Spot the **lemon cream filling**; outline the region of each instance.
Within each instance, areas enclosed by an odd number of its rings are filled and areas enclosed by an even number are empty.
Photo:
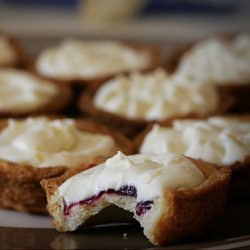
[[[209,119],[206,121],[184,120],[175,120],[172,128],[168,128],[155,125],[149,133],[145,137],[140,148],[140,153],[154,153],[158,154],[173,153],[177,153],[192,157],[201,159],[205,161],[219,165],[230,165],[235,163],[244,161],[246,156],[250,155],[250,121],[243,121],[231,118],[226,118],[214,117]]]
[[[24,71],[12,69],[0,69],[0,112],[3,111],[19,113],[32,111],[49,103],[58,93],[58,87],[51,83],[41,80],[32,74]]]
[[[238,84],[248,84],[250,80],[250,34],[240,34],[231,40],[227,40],[222,38],[212,38],[199,43],[185,53],[181,59],[180,64],[177,69],[178,73],[185,74],[198,79],[202,81],[204,80],[218,84],[231,84],[229,83]]]
[[[146,155],[136,155],[126,156],[119,151],[116,155],[110,158],[104,163],[82,172],[70,178],[59,186],[59,193],[64,199],[66,205],[81,201],[98,194],[103,191],[106,191],[111,189],[118,190],[122,187],[127,186],[133,186],[136,190],[136,197],[137,201],[142,201],[153,200],[158,197],[162,196],[166,189],[191,188],[200,185],[205,179],[203,173],[188,159],[180,155],[173,154],[155,155],[148,154]]]
[[[11,64],[11,63],[16,61],[17,57],[17,55],[15,49],[11,45],[6,37],[2,35],[0,35],[0,65]]]
[[[66,40],[56,47],[45,49],[38,57],[36,64],[36,68],[39,73],[45,76],[64,80],[85,79],[94,79],[111,75],[127,71],[140,70],[147,68],[151,60],[148,52],[137,50],[118,42],[106,41],[90,41],[70,40]]]
[[[197,113],[203,115],[213,112],[218,108],[218,93],[214,86],[207,84],[202,85],[185,77],[181,75],[173,75],[171,76],[161,69],[159,69],[151,73],[144,74],[138,73],[134,73],[129,76],[119,76],[107,82],[99,88],[94,97],[94,103],[97,108],[119,115],[134,119],[155,120],[162,120],[170,117],[181,116],[193,113]]]
[[[30,118],[21,121],[10,119],[8,121],[8,125],[0,132],[0,158],[6,160],[17,163],[29,164],[35,167],[40,167],[63,166],[71,167],[83,164],[93,163],[92,161],[99,156],[112,156],[116,151],[116,145],[112,137],[107,135],[84,132],[78,129],[74,121],[70,119],[56,120],[51,120],[42,117],[40,118]]]

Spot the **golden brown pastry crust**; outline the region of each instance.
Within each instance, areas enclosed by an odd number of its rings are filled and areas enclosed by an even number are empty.
[[[46,199],[44,191],[40,185],[40,181],[46,178],[50,178],[62,175],[68,168],[63,166],[40,168],[35,167],[25,164],[20,164],[14,163],[0,159],[0,207],[16,209],[23,212],[36,213],[47,213],[46,206]],[[130,154],[134,152],[133,144],[127,138],[121,134],[116,132],[112,132],[106,128],[104,126],[90,120],[77,120],[76,125],[80,130],[92,133],[98,133],[111,135],[114,139],[117,145],[117,150],[120,150],[127,154]],[[93,165],[104,161],[106,157],[102,156],[96,156]],[[84,163],[83,165],[70,169],[76,173],[87,167]],[[0,120],[0,131],[7,126],[7,120]]]
[[[234,103],[229,111],[231,111],[237,113],[245,113],[250,112],[250,98],[249,100],[250,92],[250,81],[241,84],[237,83],[238,82],[234,83],[222,84],[221,87],[230,92],[234,99]],[[203,41],[205,39],[202,39],[195,42],[188,43],[181,46],[177,48],[172,52],[166,66],[167,70],[171,73],[175,72],[184,54],[194,47],[198,43]],[[221,34],[216,36],[229,41],[234,39],[237,35],[238,34]]]
[[[46,198],[45,194],[40,185],[40,181],[45,178],[49,178],[57,176],[63,174],[66,169],[65,167],[41,168],[36,168],[28,165],[11,163],[6,161],[0,160],[0,190],[1,188],[0,197],[0,207],[13,209],[18,210],[23,212],[38,213],[46,213]]]
[[[237,201],[246,200],[250,198],[250,154],[241,162],[237,162],[234,164],[226,166],[223,166],[223,168],[228,168],[231,170],[232,174],[229,192],[229,200],[233,202]],[[140,133],[135,137],[133,141],[134,143],[136,153],[139,153],[139,151],[141,144],[142,144],[145,137],[151,130],[154,124],[150,124]],[[250,121],[250,115],[241,115],[243,116],[235,115],[225,115],[224,117],[232,118],[236,118],[242,121]],[[173,120],[172,122],[165,123],[159,123],[159,125],[171,128]]]
[[[203,173],[206,178],[202,184],[194,188],[182,188],[175,190],[166,190],[162,197],[157,198],[157,208],[152,207],[148,212],[150,212],[150,217],[155,216],[155,219],[149,223],[143,218],[146,214],[140,219],[145,234],[154,245],[163,245],[175,241],[200,234],[208,230],[220,215],[222,213],[226,200],[229,182],[230,182],[230,169],[216,167],[200,160],[196,160],[189,158]],[[71,215],[64,215],[63,210],[64,205],[63,198],[59,196],[58,188],[64,181],[75,173],[67,172],[59,178],[45,179],[41,183],[46,192],[48,203],[47,207],[49,212],[54,218],[53,223],[58,231],[70,231],[74,230],[82,223],[81,216],[84,210],[88,209],[88,205],[80,205],[74,208]],[[77,225],[71,224],[78,219]],[[113,202],[119,206],[119,200]],[[70,216],[75,217],[73,221],[70,220]],[[128,198],[123,197],[124,201]]]
[[[11,68],[22,67],[24,65],[25,61],[25,55],[24,50],[19,41],[15,38],[11,36],[5,32],[1,32],[0,30],[0,34],[2,34],[7,40],[10,46],[12,47],[16,54],[16,59],[13,61],[8,63],[0,64],[0,67],[13,67]]]
[[[47,103],[39,107],[35,108],[31,111],[15,112],[15,110],[12,110],[0,111],[0,118],[17,117],[24,117],[30,115],[39,115],[54,114],[62,112],[66,110],[69,106],[71,102],[73,95],[72,89],[68,86],[64,84],[58,84],[54,82],[48,81],[49,84],[51,84],[55,85],[58,89],[56,96],[53,98]],[[27,71],[22,71],[25,72]],[[26,72],[29,73],[31,72]],[[37,83],[40,84],[42,83]]]
[[[121,131],[129,137],[133,137],[140,132],[149,124],[151,124],[158,121],[148,121],[140,119],[133,119],[127,118],[123,116],[102,110],[98,108],[94,105],[93,98],[95,94],[99,87],[90,87],[85,90],[81,93],[79,100],[78,107],[81,112],[88,115],[94,119],[100,120],[105,124],[110,127]],[[190,113],[186,115],[182,116],[178,116],[167,118],[159,122],[161,123],[168,123],[176,119],[194,118],[198,119],[201,118],[205,118],[210,116],[224,113],[233,103],[234,101],[229,92],[219,87],[218,86],[218,91],[220,103],[217,110],[205,116],[197,113]]]
[[[187,189],[172,191],[168,191],[164,193],[165,204],[167,204],[166,214],[159,220],[154,233],[156,234],[155,240],[157,244],[162,245],[168,242],[176,241],[180,239],[205,233],[216,221],[223,211],[226,201],[230,179],[230,170],[228,169],[215,168],[216,170],[211,169],[211,165],[199,160],[192,160],[206,176],[207,180],[199,186],[192,189]],[[168,232],[164,234],[163,232]]]
[[[38,55],[32,59],[30,63],[28,68],[34,73],[38,75],[42,78],[49,80],[76,86],[80,87],[91,86],[98,86],[100,85],[107,80],[108,80],[116,75],[116,74],[100,76],[91,79],[77,78],[69,80],[67,79],[53,77],[49,77],[42,74],[38,71],[36,67],[36,63],[38,56]],[[150,61],[148,65],[145,69],[139,70],[137,71],[144,72],[150,71],[163,64],[160,52],[158,48],[150,45],[138,44],[126,43],[122,43],[124,44],[131,48],[142,52],[144,51],[148,53],[150,57]],[[124,71],[123,74],[128,74],[129,72]]]
[[[232,176],[229,193],[229,197],[232,202],[236,201],[249,200],[250,198],[250,155],[245,158],[243,162],[238,162],[232,165],[228,166],[232,171]]]

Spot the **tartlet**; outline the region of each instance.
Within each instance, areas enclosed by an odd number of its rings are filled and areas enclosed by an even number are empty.
[[[82,40],[68,39],[62,41],[60,44],[54,47],[45,49],[38,54],[31,64],[31,69],[37,74],[44,78],[61,82],[65,82],[69,84],[73,84],[78,86],[93,85],[97,85],[119,73],[127,73],[135,70],[144,71],[151,70],[158,66],[161,62],[160,54],[157,48],[151,46],[131,44],[117,41],[92,41]]]
[[[0,32],[0,67],[18,67],[23,66],[24,62],[24,51],[19,41],[15,38],[3,32]]]
[[[223,168],[217,168],[200,160],[196,160],[178,155],[133,155],[127,157],[119,153],[104,163],[96,166],[84,172],[74,175],[70,170],[60,177],[44,180],[41,183],[46,192],[48,201],[47,207],[54,220],[53,223],[57,230],[64,232],[69,231],[74,231],[89,218],[93,216],[109,205],[115,205],[133,213],[136,220],[138,220],[143,228],[144,233],[151,243],[155,245],[164,245],[171,242],[202,234],[207,231],[216,220],[222,212],[225,204],[230,177],[230,170]],[[110,181],[105,177],[113,175],[117,177]],[[81,182],[82,186],[76,184]],[[87,180],[91,177],[91,181]],[[86,189],[83,185],[87,185]]]
[[[250,131],[250,118],[249,114],[244,116],[237,116],[211,117],[206,120],[195,120],[189,119],[185,120],[176,120],[171,123],[156,125],[150,125],[140,134],[134,140],[136,151],[140,153],[178,153],[209,162],[223,168],[229,168],[232,172],[232,180],[231,180],[229,196],[232,201],[246,200],[250,198],[250,145],[247,138],[248,138]]]
[[[212,84],[218,85],[230,91],[235,98],[235,102],[232,108],[232,111],[239,112],[250,112],[250,106],[249,98],[250,92],[250,72],[249,68],[250,62],[250,35],[246,33],[238,33],[240,34],[228,35],[219,35],[186,45],[176,51],[170,60],[168,68],[171,72],[181,72],[185,74],[201,80],[205,79]]]
[[[0,196],[0,207],[14,209],[25,212],[36,213],[46,213],[46,198],[45,193],[39,183],[42,179],[52,177],[59,176],[70,168],[77,170],[78,168],[82,170],[100,162],[116,153],[118,149],[129,153],[133,153],[133,145],[129,140],[119,133],[112,132],[102,125],[92,121],[88,120],[56,119],[41,117],[16,120],[12,119],[0,121],[0,187],[1,191]]]
[[[163,69],[159,69],[145,74],[138,73],[134,73],[127,76],[119,76],[103,83],[100,87],[91,87],[84,91],[80,97],[78,106],[80,111],[94,118],[102,121],[113,128],[122,130],[127,135],[132,137],[144,128],[148,124],[155,122],[166,122],[178,118],[201,118],[225,112],[233,104],[233,99],[228,91],[215,86],[198,84],[193,81],[180,75],[168,75]]]
[[[67,109],[71,101],[72,97],[72,91],[69,86],[63,85],[57,85],[56,83],[44,80],[38,77],[31,72],[18,69],[8,68],[0,68],[0,117],[18,117],[31,115],[44,114],[58,113]]]

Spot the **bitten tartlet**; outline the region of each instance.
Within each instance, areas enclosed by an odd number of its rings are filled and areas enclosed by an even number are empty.
[[[152,69],[159,65],[160,61],[160,57],[158,51],[154,48],[147,46],[141,46],[131,45],[116,41],[92,41],[68,39],[63,41],[58,45],[54,47],[45,49],[40,53],[38,55],[32,67],[36,73],[43,77],[55,80],[82,85],[90,84],[92,85],[101,83],[102,81],[120,73],[130,72],[136,70],[142,71]]]
[[[177,120],[173,121],[172,126],[155,125],[147,128],[144,132],[135,139],[137,151],[141,153],[163,154],[168,153],[179,153],[194,158],[203,160],[216,165],[222,168],[228,168],[232,170],[232,179],[230,193],[230,198],[235,199],[245,199],[250,198],[250,143],[249,139],[250,133],[250,116],[232,116],[230,117],[212,117],[206,120]]]
[[[23,53],[24,54],[23,50],[18,40],[4,33],[0,32],[0,67],[17,67],[22,65],[23,63],[24,57]]]
[[[230,178],[230,170],[223,168],[217,168],[210,164],[197,160],[174,154],[154,155],[134,155],[126,156],[119,152],[117,154],[103,163],[69,178],[70,172],[61,177],[42,181],[41,183],[45,190],[47,195],[48,203],[47,208],[54,219],[53,223],[57,230],[64,232],[69,231],[74,231],[90,217],[98,213],[106,207],[113,204],[133,213],[135,219],[139,221],[143,229],[145,235],[153,245],[162,245],[202,233],[206,231],[222,212],[226,199],[228,186]]]
[[[131,142],[122,135],[118,133],[114,133],[102,126],[89,120],[55,119],[51,119],[42,117],[19,120],[10,119],[0,121],[0,191],[0,207],[16,209],[21,211],[35,213],[46,213],[46,199],[45,194],[39,183],[42,179],[57,176],[63,173],[69,168],[81,169],[82,170],[88,167],[92,164],[96,164],[113,155],[119,150],[121,150],[126,153],[133,153],[133,147]]]
[[[125,133],[130,136],[134,135],[147,124],[156,121],[162,122],[171,120],[176,118],[199,117],[205,117],[223,112],[230,107],[233,101],[229,93],[209,84],[201,84],[180,75],[168,75],[163,69],[158,69],[152,72],[144,74],[138,73],[134,73],[127,76],[118,76],[104,83],[98,88],[90,88],[84,91],[79,102],[79,109],[83,112],[95,118],[101,119],[105,123],[113,127],[121,129]]]
[[[31,115],[38,114],[56,113],[65,109],[69,104],[71,100],[72,96],[72,91],[68,86],[64,85],[58,85],[52,82],[43,80],[39,78],[35,75],[30,72],[16,69],[6,68],[0,68],[0,117],[14,117]]]
[[[249,99],[250,93],[250,35],[246,33],[241,33],[231,36],[222,36],[212,37],[188,46],[176,55],[174,57],[173,63],[176,72],[183,74],[202,82],[218,85],[218,86],[229,89],[235,97],[236,101],[233,107],[235,111],[250,111],[250,103]]]

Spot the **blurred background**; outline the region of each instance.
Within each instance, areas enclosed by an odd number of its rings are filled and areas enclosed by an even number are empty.
[[[250,0],[77,0],[0,0],[0,29],[7,31],[24,39],[48,38],[52,38],[68,36],[77,36],[95,38],[114,38],[162,43],[166,41],[182,41],[193,40],[214,33],[223,32],[250,31]]]

